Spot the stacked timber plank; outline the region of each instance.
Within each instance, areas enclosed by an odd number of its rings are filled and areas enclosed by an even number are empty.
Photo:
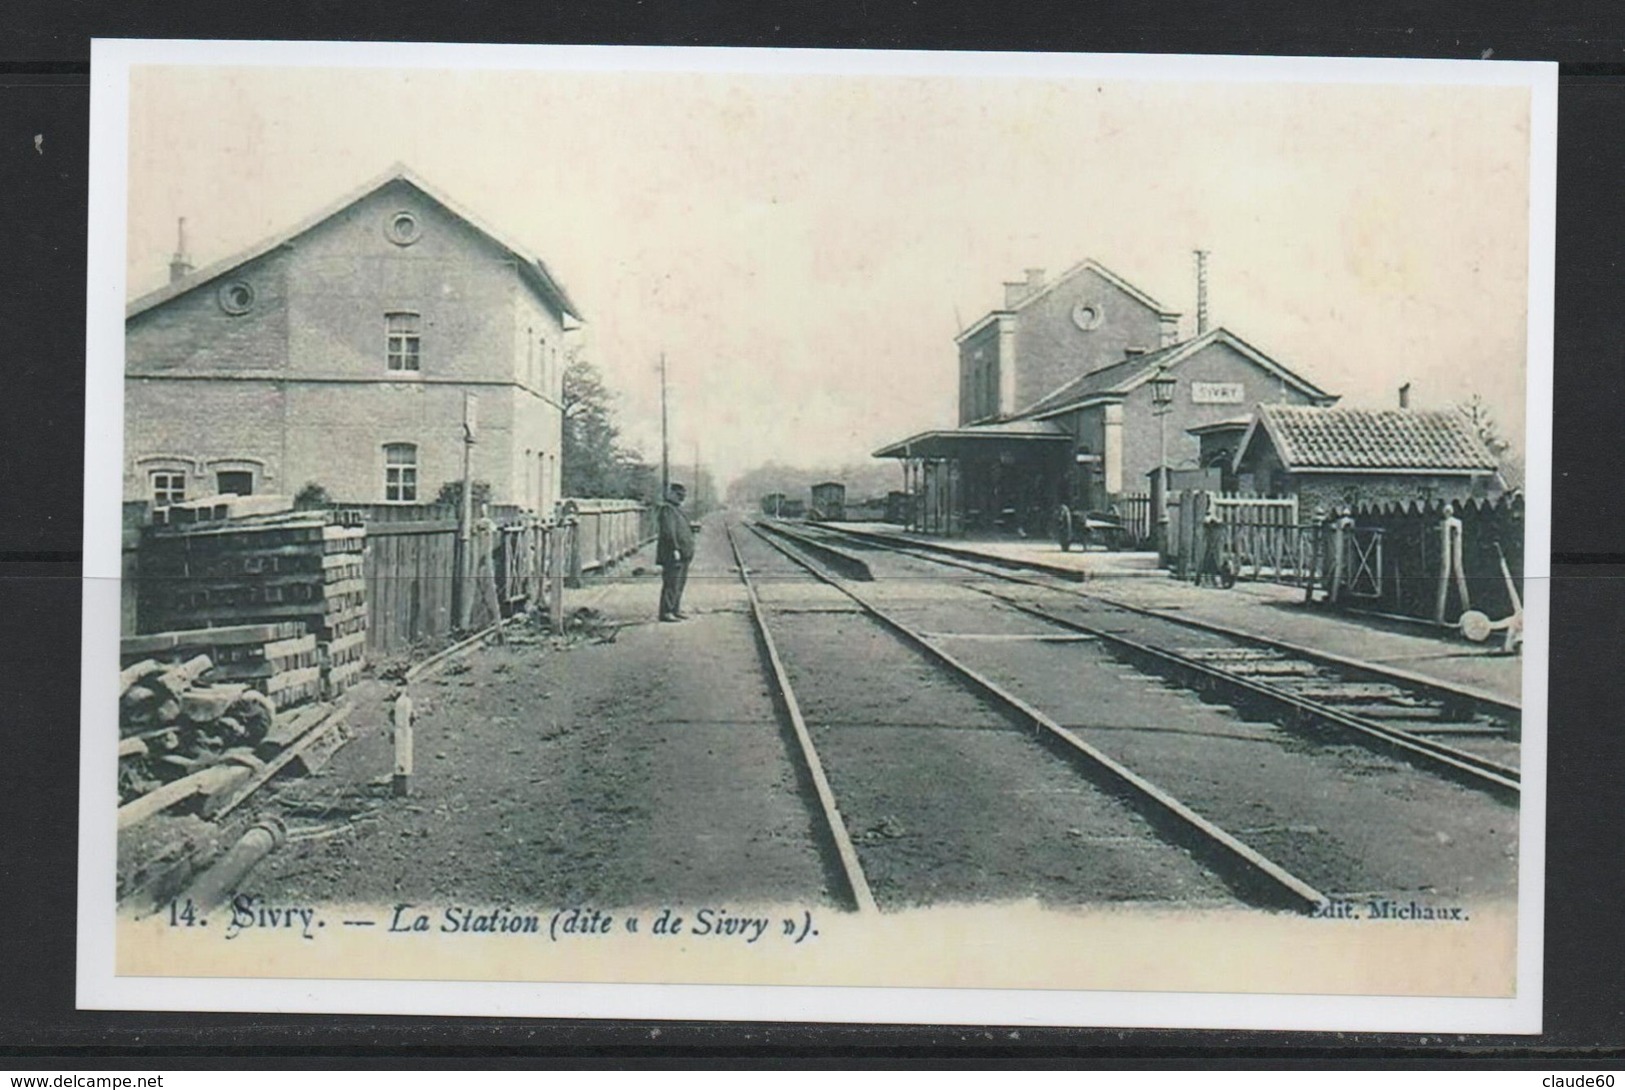
[[[125,803],[230,760],[251,771],[251,764],[231,755],[238,752],[250,754],[275,726],[276,709],[266,695],[238,682],[209,683],[202,680],[214,664],[206,654],[177,663],[147,658],[121,671],[119,707],[119,795]]]
[[[364,570],[365,528],[338,524],[328,512],[280,511],[241,514],[242,499],[234,506],[217,498],[166,508],[164,523],[149,530],[142,540],[138,617],[147,632],[250,625],[299,624],[299,631],[280,637],[274,653],[263,647],[238,662],[229,656],[218,664],[252,680],[256,669],[270,676],[284,672],[264,663],[314,654],[314,659],[295,668],[299,680],[284,682],[290,693],[276,702],[282,708],[319,694],[333,698],[352,686],[364,665],[367,622]],[[287,643],[308,636],[316,646]]]
[[[119,709],[119,791],[121,803],[137,809],[121,812],[121,825],[134,813],[144,817],[196,796],[228,795],[239,786],[302,756],[306,772],[317,766],[313,755],[304,755],[313,730],[335,717],[332,703],[308,703],[279,714],[270,697],[243,681],[207,680],[217,668],[207,653],[176,662],[147,657],[121,671]]]
[[[167,663],[188,661],[206,655],[212,664],[202,679],[213,682],[239,682],[267,696],[278,710],[320,697],[322,685],[320,652],[316,636],[307,632],[303,622],[295,621],[170,631],[125,638],[121,645],[122,666],[128,667],[148,658]]]

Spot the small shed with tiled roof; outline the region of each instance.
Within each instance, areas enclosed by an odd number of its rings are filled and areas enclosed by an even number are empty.
[[[1260,405],[1236,451],[1232,470],[1244,489],[1278,495],[1297,494],[1307,507],[1376,502],[1404,502],[1491,496],[1502,490],[1495,458],[1463,415],[1455,410],[1379,409],[1282,405]]]

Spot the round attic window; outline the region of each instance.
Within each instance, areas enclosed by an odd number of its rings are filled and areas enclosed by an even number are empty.
[[[421,235],[421,225],[413,213],[404,210],[397,212],[390,217],[386,227],[386,236],[393,243],[400,246],[410,245],[418,240]]]
[[[1080,303],[1073,308],[1071,316],[1073,322],[1080,330],[1091,331],[1099,327],[1103,319],[1101,309],[1097,304],[1089,303]]]
[[[245,281],[238,280],[226,283],[219,289],[217,298],[220,306],[227,314],[238,316],[248,313],[254,305],[255,295],[253,287]]]

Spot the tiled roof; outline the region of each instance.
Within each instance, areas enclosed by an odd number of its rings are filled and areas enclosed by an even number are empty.
[[[1331,400],[1335,398],[1220,326],[1203,335],[1150,352],[1132,356],[1079,377],[1046,395],[1018,415],[1025,417],[1053,414],[1094,397],[1125,395],[1146,380],[1161,366],[1173,367],[1210,344],[1223,342],[1311,398]]]
[[[1497,462],[1460,413],[1448,410],[1326,408],[1282,405],[1259,406],[1259,425],[1267,432],[1285,466],[1293,471],[1306,469],[1494,471]]]
[[[1022,415],[1033,416],[1105,393],[1118,392],[1117,388],[1148,372],[1153,371],[1185,344],[1181,343],[1136,356],[1132,356],[1074,379],[1041,399],[1025,410]]]

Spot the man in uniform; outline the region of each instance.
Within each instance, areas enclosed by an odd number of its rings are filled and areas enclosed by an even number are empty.
[[[672,622],[687,618],[680,609],[688,567],[693,557],[694,545],[692,529],[681,507],[687,493],[683,485],[674,483],[669,486],[666,500],[657,509],[658,538],[656,561],[662,570],[662,586],[659,608],[659,621]]]

